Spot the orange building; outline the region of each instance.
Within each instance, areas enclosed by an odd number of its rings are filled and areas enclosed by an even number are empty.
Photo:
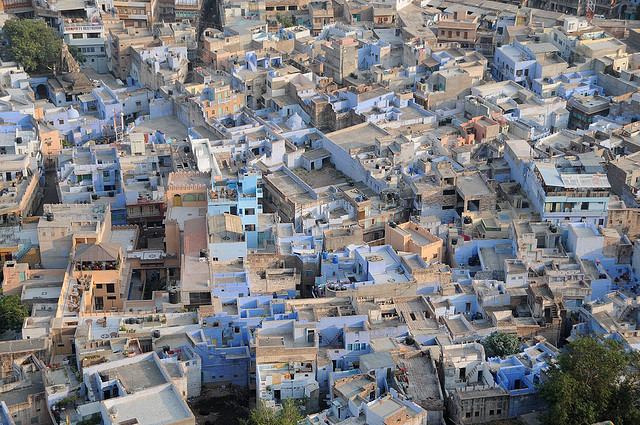
[[[387,224],[385,230],[385,244],[391,245],[395,250],[415,253],[421,256],[426,263],[439,262],[443,260],[443,240],[429,232],[416,223],[410,221],[401,224],[393,225]]]
[[[171,207],[207,207],[207,192],[211,182],[211,178],[209,173],[189,171],[183,171],[181,172],[173,172],[169,174],[168,185],[165,193],[167,209]]]
[[[41,143],[41,151],[45,161],[56,165],[58,156],[61,152],[62,148],[62,139],[58,130],[47,123],[43,120],[38,120],[36,128],[38,137]]]

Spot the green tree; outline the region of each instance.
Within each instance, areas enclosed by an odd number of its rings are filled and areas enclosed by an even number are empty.
[[[290,18],[279,13],[276,14],[276,19],[280,25],[284,28],[287,28],[293,26],[293,24]]]
[[[518,353],[522,351],[522,345],[517,336],[498,331],[488,336],[482,343],[485,349],[485,353],[487,357],[503,357],[509,355]]]
[[[568,345],[566,350],[559,355],[557,363],[549,367],[547,380],[540,388],[541,397],[549,403],[549,408],[543,418],[544,424],[555,424],[576,425],[589,424],[609,420],[617,425],[640,424],[640,396],[638,374],[638,352],[628,352],[619,342],[587,335],[578,339]]]
[[[288,398],[282,403],[282,410],[276,412],[276,411],[265,406],[263,402],[260,402],[256,408],[251,410],[247,420],[241,420],[241,425],[295,425],[303,419],[294,401]]]
[[[14,330],[18,333],[21,329],[23,324],[24,318],[29,315],[29,311],[28,307],[20,303],[20,297],[16,295],[12,295],[6,296],[0,293],[0,334],[8,330]]]
[[[25,19],[21,20],[17,19],[10,19],[5,22],[3,29],[4,35],[7,41],[4,48],[4,54],[7,59],[20,63],[27,72],[39,71],[38,72],[50,71],[58,60],[62,44],[62,40],[58,37],[57,33],[42,20]]]

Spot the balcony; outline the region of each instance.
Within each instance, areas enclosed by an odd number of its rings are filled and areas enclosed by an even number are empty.
[[[80,262],[75,262],[75,271],[94,271],[115,270],[119,270],[119,261],[84,261]]]
[[[217,203],[236,202],[238,199],[238,193],[236,189],[222,187],[220,188],[209,189],[209,201],[213,203]]]

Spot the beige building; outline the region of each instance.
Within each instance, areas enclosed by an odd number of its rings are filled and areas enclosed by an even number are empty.
[[[333,78],[336,83],[341,84],[344,78],[357,70],[357,52],[358,44],[353,38],[348,38],[327,42],[321,46],[325,56],[324,69],[326,75]]]
[[[12,373],[0,388],[0,400],[4,402],[7,406],[12,419],[15,424],[36,424],[47,425],[52,423],[45,390],[45,384],[43,378],[44,363],[35,356],[30,355],[11,361]]]
[[[614,228],[627,235],[632,241],[640,236],[640,208],[627,208],[623,202],[611,202],[609,205],[607,222],[606,227],[609,228]]]
[[[106,44],[108,70],[116,77],[123,81],[130,75],[132,59],[132,56],[130,48],[137,47],[141,48],[147,46],[154,41],[153,33],[145,27],[121,27],[110,28],[109,32],[108,41]]]
[[[98,311],[122,311],[123,302],[126,297],[124,293],[129,276],[124,274],[124,264],[121,244],[104,242],[102,243],[82,243],[77,246],[73,260],[73,275],[74,285],[69,289],[68,304],[68,311],[75,304],[78,309],[77,311],[84,309],[85,312]],[[77,302],[73,303],[74,294]],[[85,289],[80,287],[85,283]]]
[[[395,250],[416,253],[427,263],[440,262],[443,260],[443,240],[429,232],[419,225],[410,221],[408,222],[395,225],[387,224],[385,228],[385,244],[391,245]]]
[[[461,43],[462,48],[472,46],[476,43],[478,26],[479,26],[478,17],[472,17],[468,15],[466,10],[458,10],[460,11],[455,11],[453,16],[444,18],[439,21],[438,24],[437,36],[438,42],[456,42]]]
[[[38,222],[38,234],[43,268],[52,268],[63,269],[68,266],[70,256],[80,243],[98,243],[109,239],[111,232],[111,214],[109,205],[57,204],[46,204],[44,208],[44,214]]]

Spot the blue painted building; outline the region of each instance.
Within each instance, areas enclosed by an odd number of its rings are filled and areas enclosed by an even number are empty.
[[[63,149],[58,161],[59,167],[58,171],[61,201],[67,204],[85,203],[98,204],[111,204],[112,225],[126,225],[126,196],[123,190],[120,163],[116,148],[108,145],[93,145],[86,147],[78,147]]]
[[[214,181],[209,192],[208,205],[208,215],[213,216],[227,213],[241,217],[244,240],[247,249],[255,249],[265,241],[260,241],[258,229],[258,215],[262,213],[262,207],[259,203],[259,199],[262,198],[262,189],[258,187],[258,183],[261,178],[261,173],[258,171],[242,169],[237,178],[239,179]],[[218,257],[221,262],[225,260]],[[229,259],[238,257],[235,255]],[[246,255],[246,248],[243,253]]]
[[[507,391],[509,395],[509,417],[514,418],[522,414],[543,408],[545,404],[538,396],[536,386],[540,381],[541,374],[551,363],[558,353],[557,349],[543,342],[539,342],[532,346],[526,347],[522,353],[502,359],[498,357],[488,359],[488,365],[497,384]]]

